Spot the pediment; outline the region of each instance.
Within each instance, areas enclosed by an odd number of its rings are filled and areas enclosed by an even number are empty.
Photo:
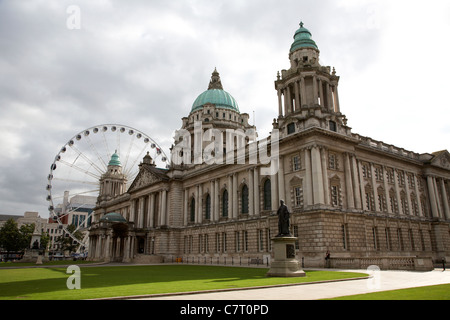
[[[140,189],[144,187],[150,186],[156,183],[160,182],[164,180],[160,175],[145,168],[141,168],[141,169],[129,188],[127,192],[132,192],[136,190]]]
[[[439,152],[433,153],[433,158],[431,161],[431,165],[449,170],[450,170],[450,153],[446,150],[444,150]]]

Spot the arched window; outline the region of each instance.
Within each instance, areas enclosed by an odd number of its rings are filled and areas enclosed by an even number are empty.
[[[206,198],[205,209],[205,219],[210,220],[211,218],[211,199],[209,193]]]
[[[249,212],[249,190],[247,186],[245,184],[242,188],[242,194],[241,192],[242,198],[242,214],[248,214]]]
[[[263,193],[264,205],[264,210],[271,210],[272,206],[271,201],[271,183],[270,179],[267,179],[264,183]]]
[[[195,222],[195,199],[193,198],[191,199],[190,214],[190,222]]]
[[[228,194],[227,190],[224,190],[222,200],[222,217],[228,217]]]

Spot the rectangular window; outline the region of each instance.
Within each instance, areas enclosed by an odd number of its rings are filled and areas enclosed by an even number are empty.
[[[225,254],[227,251],[227,235],[224,231],[224,233],[222,233],[222,249]]]
[[[347,224],[343,224],[341,228],[343,244],[343,248],[344,250],[348,250],[348,229]]]
[[[391,249],[390,231],[390,228],[385,228],[386,243],[387,249],[388,250],[390,251]]]
[[[240,232],[238,231],[236,231],[235,234],[235,242],[236,252],[240,252],[241,250],[240,236]]]
[[[247,231],[243,231],[243,246],[244,246],[243,248],[246,253],[248,250],[248,233]]]
[[[291,134],[295,133],[295,123],[290,123],[289,125],[288,123],[287,130],[287,134]]]
[[[295,206],[300,207],[304,206],[303,205],[303,191],[301,187],[296,187],[294,188],[295,200]]]
[[[216,252],[219,253],[220,251],[220,234],[218,233],[216,233]]]
[[[298,156],[294,156],[292,159],[293,167],[293,171],[299,171],[300,169],[300,157]]]
[[[404,250],[404,246],[403,242],[402,233],[400,228],[398,228],[397,231],[398,245],[399,251],[403,251]]]
[[[331,205],[335,207],[339,205],[338,188],[339,187],[334,185],[332,186],[331,187]]]
[[[259,230],[258,231],[258,249],[260,252],[264,251],[264,233],[262,229],[261,229]]]
[[[372,229],[373,239],[373,246],[375,250],[379,250],[378,239],[377,231],[378,233],[377,227],[373,227]]]
[[[267,228],[266,231],[266,245],[267,251],[271,252],[271,237],[270,228]]]

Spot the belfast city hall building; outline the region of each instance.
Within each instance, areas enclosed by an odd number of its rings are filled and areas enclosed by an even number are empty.
[[[214,70],[207,90],[197,97],[176,135],[171,150],[171,166],[167,169],[159,169],[148,154],[139,165],[139,173],[128,188],[126,177],[122,172],[120,158],[115,153],[100,181],[100,190],[89,235],[89,260],[153,263],[168,262],[227,264],[271,263],[272,239],[278,232],[277,210],[282,199],[291,212],[290,229],[296,240],[296,255],[305,267],[323,267],[366,268],[374,264],[384,269],[428,270],[445,257],[450,261],[450,155],[448,151],[421,154],[353,133],[341,109],[338,92],[339,77],[333,69],[319,64],[319,50],[309,31],[301,23],[289,52],[290,68],[277,74],[274,94],[278,94],[278,118],[273,120],[273,129],[269,137],[256,139],[256,128],[249,123],[249,114],[241,113],[235,99],[223,88],[219,73]],[[324,260],[327,250],[332,254],[329,261]]]

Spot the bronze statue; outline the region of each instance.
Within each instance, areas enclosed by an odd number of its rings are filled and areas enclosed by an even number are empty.
[[[279,221],[278,223],[279,233],[276,237],[292,237],[292,235],[290,231],[290,213],[286,205],[284,205],[284,200],[280,200],[280,206],[277,212],[278,217]]]

